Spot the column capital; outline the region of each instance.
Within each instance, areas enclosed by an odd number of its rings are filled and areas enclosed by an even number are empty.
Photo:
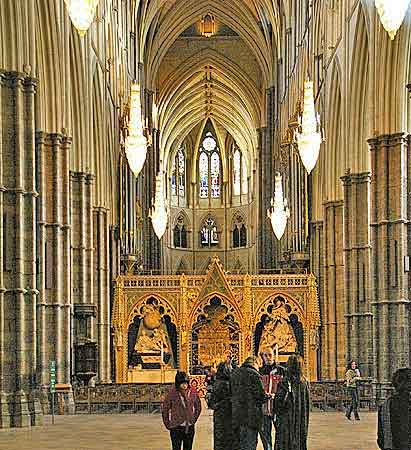
[[[404,143],[408,143],[410,139],[410,135],[405,132],[399,132],[397,133],[389,134],[385,134],[368,139],[367,141],[370,146],[370,151],[376,150],[381,147],[393,147]]]

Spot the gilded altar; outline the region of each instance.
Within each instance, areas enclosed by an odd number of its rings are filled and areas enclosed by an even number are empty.
[[[205,275],[141,276],[128,274],[119,276],[116,282],[113,324],[116,367],[116,383],[148,382],[152,379],[167,379],[178,369],[199,375],[203,369],[214,365],[230,356],[240,364],[249,354],[256,354],[265,347],[274,348],[280,361],[285,361],[289,354],[297,352],[303,356],[305,376],[312,381],[317,380],[317,360],[320,319],[315,276],[311,274],[239,275],[225,273],[218,257],[214,257]]]

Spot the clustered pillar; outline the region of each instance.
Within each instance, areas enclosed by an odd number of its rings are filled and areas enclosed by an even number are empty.
[[[370,174],[366,172],[355,174],[348,173],[342,178],[344,189],[344,245],[345,267],[345,298],[346,318],[347,360],[357,360],[361,362],[361,371],[363,376],[372,377],[373,355],[372,344],[373,340],[372,331],[372,323],[370,279],[370,260],[371,252],[369,215],[370,207],[369,201],[370,187]]]
[[[70,190],[69,167],[71,139],[60,134],[49,134],[38,132],[36,137],[39,198],[38,207],[38,281],[39,295],[37,307],[37,331],[38,359],[37,364],[38,380],[43,392],[43,408],[47,410],[47,394],[49,386],[49,367],[50,361],[56,361],[56,382],[67,386],[71,385],[71,319],[72,313],[71,280],[69,268],[71,264],[70,210],[69,206]],[[65,412],[70,413],[74,412],[74,405],[72,393],[68,392],[57,394],[61,397],[59,404],[63,406]]]
[[[409,256],[411,252],[410,228],[411,210],[411,199],[410,136],[399,133],[381,136],[369,140],[372,168],[371,198],[372,292],[372,309],[374,317],[374,376],[379,382],[381,396],[385,396],[391,376],[396,369],[410,365],[411,317]]]
[[[36,425],[43,422],[36,390],[36,373],[37,357],[36,334],[37,299],[36,266],[37,256],[36,203],[38,195],[36,184],[36,177],[34,99],[36,87],[36,80],[15,72],[0,72],[0,105],[2,121],[0,127],[0,258],[2,266],[0,273],[0,427]]]

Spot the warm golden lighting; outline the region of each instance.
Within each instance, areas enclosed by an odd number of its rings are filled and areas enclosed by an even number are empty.
[[[296,137],[301,159],[309,175],[315,166],[317,161],[322,140],[321,134],[318,130],[319,126],[318,119],[315,112],[313,89],[313,83],[307,79],[304,84],[304,99],[302,119],[302,125],[301,123],[302,133],[296,133]]]
[[[216,31],[216,27],[214,17],[210,14],[206,14],[201,20],[200,30],[202,35],[206,37],[210,37],[214,35]]]
[[[275,177],[275,188],[274,199],[271,200],[271,208],[267,210],[267,216],[271,221],[272,229],[278,240],[282,238],[286,227],[287,221],[290,216],[290,212],[287,205],[287,201],[283,195],[282,181],[282,177],[278,172]]]
[[[375,0],[375,4],[383,26],[390,36],[391,40],[394,40],[395,36],[401,25],[405,17],[405,15],[409,6],[410,0]]]
[[[125,143],[126,154],[130,168],[136,177],[139,175],[145,163],[147,151],[147,142],[143,132],[140,92],[140,87],[138,83],[133,83],[131,87],[130,115],[129,126],[129,133]]]
[[[85,35],[90,26],[93,21],[96,10],[99,0],[64,0],[70,17],[73,24],[82,38]]]
[[[163,177],[163,173],[159,172],[156,179],[156,186],[155,201],[149,215],[151,219],[154,231],[158,238],[161,239],[166,231],[168,219],[168,214],[165,197],[164,196]]]

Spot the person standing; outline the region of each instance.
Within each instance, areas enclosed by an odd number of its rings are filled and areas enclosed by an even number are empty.
[[[380,449],[385,450],[407,450],[411,449],[411,368],[403,368],[396,371],[393,376],[392,383],[395,389],[395,393],[390,397],[380,406],[378,414],[378,437],[377,442]]]
[[[193,443],[195,432],[195,425],[201,413],[201,403],[197,392],[194,388],[190,388],[188,375],[184,372],[178,371],[175,377],[175,385],[168,394],[165,399],[162,406],[162,416],[165,427],[170,431],[170,435],[172,446],[172,450],[180,450],[183,444],[183,450],[192,450]]]
[[[307,450],[307,443],[309,420],[309,393],[308,386],[302,375],[302,369],[301,358],[296,355],[292,355],[288,358],[286,375],[280,383],[274,399],[274,406],[276,434],[275,441],[275,450]]]
[[[212,407],[214,410],[213,418],[214,432],[214,450],[237,450],[232,447],[233,440],[232,431],[232,410],[230,384],[230,366],[225,362],[221,362],[217,368],[216,379],[213,387],[212,398]]]
[[[241,367],[234,370],[231,377],[232,407],[234,440],[232,446],[233,450],[256,450],[258,439],[258,433],[262,424],[262,405],[269,397],[265,393],[258,370],[259,370],[258,358],[255,356],[250,356],[244,362]]]
[[[260,369],[260,374],[266,394],[272,396],[276,393],[278,385],[285,373],[285,369],[279,365],[277,365],[274,359],[274,353],[272,347],[267,347],[262,351],[261,356],[263,363],[262,367]],[[261,428],[259,432],[262,442],[264,450],[273,450],[272,437],[272,427],[274,418],[273,407],[273,398],[263,404],[263,416]]]
[[[359,413],[358,414],[359,400],[358,383],[361,379],[361,375],[357,365],[356,361],[351,361],[348,366],[345,377],[346,381],[346,385],[351,401],[346,413],[347,420],[351,420],[351,414],[354,413],[355,420],[360,420]]]

